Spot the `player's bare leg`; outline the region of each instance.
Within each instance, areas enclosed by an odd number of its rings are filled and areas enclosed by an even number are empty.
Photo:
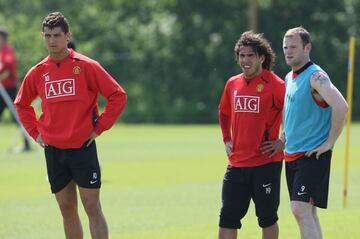
[[[102,211],[100,202],[99,198],[99,194],[100,190],[98,189],[91,189],[83,188],[79,187],[80,196],[85,210],[88,216],[89,220],[90,231],[91,233],[92,239],[108,239],[108,229],[106,221]]]
[[[237,237],[237,229],[224,228],[220,227],[219,226],[218,239],[236,239]]]
[[[262,238],[265,239],[278,239],[279,231],[278,224],[277,223],[273,224],[273,225],[262,229]]]
[[[317,210],[316,207],[313,206],[313,217],[315,221],[318,233],[318,237],[321,239],[323,238],[322,233],[322,231],[319,219],[317,214]]]
[[[83,232],[82,227],[78,213],[77,206],[77,199],[76,184],[72,180],[66,187],[59,192],[55,194],[56,199],[58,203],[63,219],[64,228],[66,239],[83,239]]]
[[[318,225],[313,215],[313,208],[314,206],[308,203],[303,202],[299,201],[291,201],[291,208],[299,226],[301,235],[301,239],[322,239],[321,234],[322,233],[318,231]]]

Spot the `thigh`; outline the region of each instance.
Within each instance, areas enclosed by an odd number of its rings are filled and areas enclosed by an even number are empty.
[[[94,141],[92,144],[87,147],[85,145],[78,149],[73,149],[69,150],[69,163],[71,170],[73,178],[78,185],[83,188],[100,188],[101,184],[101,174],[100,167],[97,155],[96,145]]]
[[[247,179],[245,174],[244,169],[231,167],[229,166],[226,173],[224,177],[222,191],[222,206],[220,216],[220,227],[227,228],[240,228],[241,226],[240,220],[245,216],[248,210],[250,202],[250,186]]]
[[[16,95],[16,88],[6,88],[5,91],[13,103],[14,99],[15,101]],[[1,114],[6,107],[7,109],[7,105],[2,96],[1,94],[0,97],[0,116]]]
[[[51,189],[52,193],[56,193],[60,191],[71,181],[72,177],[70,169],[66,163],[66,159],[65,150],[56,148],[51,146],[46,146],[44,150],[45,154],[47,168],[47,172],[50,185],[51,185]]]
[[[55,194],[56,199],[60,208],[61,209],[65,210],[71,208],[76,208],[77,206],[77,199],[76,184],[73,182],[75,181],[72,181],[66,185],[63,189],[56,193]]]
[[[84,205],[93,204],[93,205],[98,203],[99,201],[100,189],[96,188],[88,188],[78,187],[79,191],[79,193],[81,200],[83,204]]]
[[[3,112],[6,107],[7,107],[5,102],[4,101],[2,96],[0,94],[0,117],[1,117]]]
[[[7,92],[9,96],[13,103],[16,97],[16,87],[13,87],[11,88],[6,89]],[[12,121],[15,122],[16,122],[16,120],[14,116],[12,115],[14,114],[11,114],[12,118]]]
[[[287,162],[285,163],[286,175],[286,180],[289,197],[291,199],[293,189],[294,185],[294,180],[296,173],[296,161],[291,161],[293,162]]]
[[[257,218],[277,218],[277,211],[279,206],[280,198],[280,186],[282,166],[282,162],[273,162],[268,164],[257,167],[255,171],[254,171],[252,187],[252,196],[255,206]]]
[[[16,97],[16,87],[14,87],[6,89],[6,91],[12,101],[14,101]]]

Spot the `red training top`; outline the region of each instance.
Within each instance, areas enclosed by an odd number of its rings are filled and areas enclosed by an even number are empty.
[[[253,167],[258,166],[283,159],[283,153],[279,152],[271,158],[269,158],[270,153],[263,155],[260,150],[261,145],[263,141],[278,139],[279,134],[279,130],[282,118],[282,110],[284,101],[285,89],[285,82],[272,72],[264,70],[257,76],[249,80],[245,79],[244,74],[240,74],[232,77],[227,81],[219,106],[219,121],[223,136],[224,142],[232,140],[233,144],[233,149],[229,159],[229,165],[236,167]]]
[[[92,131],[99,135],[113,125],[117,118],[125,107],[127,97],[125,92],[119,84],[95,61],[70,49],[70,53],[67,57],[59,62],[56,62],[49,56],[33,67],[29,71],[26,75],[15,101],[15,105],[21,121],[30,135],[35,139],[41,134],[45,143],[58,148],[78,148],[82,146]],[[38,95],[41,99],[42,112],[38,121],[31,103]],[[99,116],[97,103],[98,93],[104,96],[107,102],[104,112]]]
[[[1,49],[0,50],[0,74],[7,70],[9,70],[9,76],[1,81],[2,85],[3,83],[4,88],[15,88],[17,84],[16,65],[16,59],[14,50],[11,46],[7,45],[6,45]]]

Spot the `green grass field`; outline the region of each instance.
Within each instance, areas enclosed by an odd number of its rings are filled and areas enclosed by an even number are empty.
[[[205,239],[216,238],[220,199],[221,183],[227,161],[218,126],[214,125],[199,126],[121,125],[117,125],[97,139],[97,143],[102,169],[103,184],[101,197],[103,209],[108,222],[111,239]],[[0,239],[53,239],[64,238],[61,217],[54,198],[50,191],[46,176],[46,171],[43,153],[38,145],[31,153],[15,154],[8,150],[19,142],[19,131],[12,124],[0,124]],[[332,164],[329,209],[319,211],[324,237],[328,239],[359,239],[360,211],[360,125],[353,124],[351,131],[351,151],[348,208],[342,209],[344,138],[343,134],[336,145]],[[285,180],[283,176],[281,202],[279,212],[280,239],[300,238],[296,223],[290,211]],[[261,235],[252,205],[247,216],[243,221],[243,228],[239,232],[239,238],[258,239]],[[80,211],[86,238],[90,238],[86,216],[81,206]]]

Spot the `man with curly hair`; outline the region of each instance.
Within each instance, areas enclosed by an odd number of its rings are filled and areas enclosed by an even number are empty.
[[[283,142],[278,138],[282,115],[283,103],[285,91],[285,84],[277,75],[270,71],[275,61],[275,55],[269,43],[262,35],[249,31],[243,33],[234,48],[235,58],[243,73],[231,77],[226,83],[219,106],[219,121],[228,159],[228,166],[223,180],[222,195],[222,205],[220,216],[218,239],[237,239],[237,229],[241,228],[241,219],[246,215],[251,199],[254,202],[259,225],[262,229],[263,239],[278,239],[277,211],[279,205],[280,189],[280,183],[283,155]]]

